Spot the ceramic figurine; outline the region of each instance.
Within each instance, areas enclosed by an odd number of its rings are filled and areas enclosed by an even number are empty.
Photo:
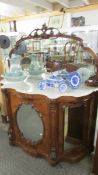
[[[60,92],[65,92],[67,88],[67,86],[71,87],[73,89],[78,88],[80,84],[81,81],[80,76],[78,72],[74,71],[75,72],[67,73],[65,71],[65,75],[64,72],[57,75],[53,75],[48,78],[48,79],[40,81],[39,85],[38,86],[40,90],[44,90],[48,87],[56,87],[58,88]]]

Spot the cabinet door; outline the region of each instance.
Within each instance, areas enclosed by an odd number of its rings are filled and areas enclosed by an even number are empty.
[[[19,130],[21,133],[22,135],[23,133],[24,138],[32,141],[32,143],[33,145],[33,141],[35,143],[38,143],[43,137],[43,124],[41,118],[39,114],[32,105],[28,104],[22,104],[19,108],[18,112],[17,113],[17,122]]]
[[[69,108],[68,112],[69,118],[69,123],[68,121],[69,125],[68,130],[68,135],[69,137],[73,137],[81,140],[83,139],[83,133],[82,132],[83,128],[84,114],[84,107],[82,106],[79,107]]]

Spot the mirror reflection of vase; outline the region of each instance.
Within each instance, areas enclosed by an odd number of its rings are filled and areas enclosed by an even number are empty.
[[[37,142],[42,139],[43,135],[43,124],[41,119],[38,113],[31,105],[27,105],[23,104],[19,109],[19,111],[17,113],[17,120],[18,126],[20,131],[26,139],[30,139],[31,141],[35,143],[36,142]]]

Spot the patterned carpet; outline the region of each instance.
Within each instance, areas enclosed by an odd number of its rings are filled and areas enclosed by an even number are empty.
[[[44,159],[31,157],[20,148],[18,147],[10,146],[9,143],[8,139],[7,130],[8,127],[3,125],[0,121],[1,125],[0,123],[0,175],[40,175],[38,174],[43,175],[90,175],[91,169],[92,159],[92,155],[88,156],[78,163],[74,164],[70,164],[65,162],[62,162],[53,167],[48,164],[48,162]]]

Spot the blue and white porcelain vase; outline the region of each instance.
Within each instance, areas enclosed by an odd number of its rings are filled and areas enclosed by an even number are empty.
[[[69,73],[66,75],[66,81],[67,85],[73,89],[78,88],[80,85],[81,81],[80,74],[76,71]]]

